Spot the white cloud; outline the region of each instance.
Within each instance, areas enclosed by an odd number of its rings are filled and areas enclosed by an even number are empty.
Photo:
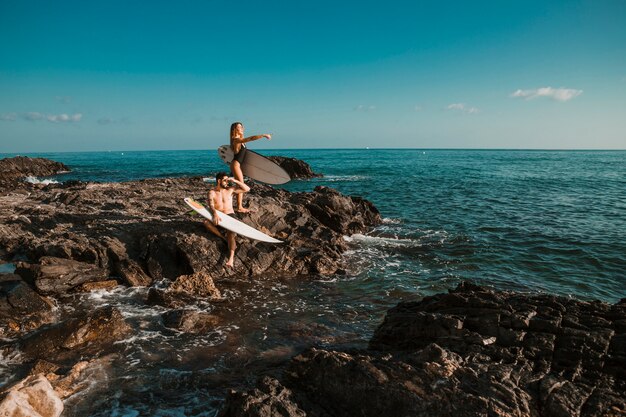
[[[567,88],[562,88],[542,87],[542,88],[523,90],[519,89],[512,93],[510,96],[514,98],[522,98],[526,100],[529,100],[541,97],[546,97],[554,100],[563,102],[568,101],[582,94],[582,90],[571,89]]]
[[[366,112],[368,111],[372,111],[376,109],[376,106],[372,105],[367,106],[367,105],[360,104],[352,109],[355,111],[362,111]]]
[[[466,114],[475,114],[480,112],[479,108],[467,106],[465,103],[454,103],[447,106],[446,110],[460,111]]]
[[[56,123],[65,122],[79,122],[82,118],[82,113],[77,113],[68,115],[64,113],[56,115],[50,114],[46,114],[38,112],[26,112],[19,115],[24,119],[28,121],[36,121],[46,119],[50,122]],[[0,120],[16,120],[17,116],[17,113],[10,113],[6,114],[0,115]]]
[[[13,112],[11,113],[1,114],[0,116],[0,120],[3,121],[15,121],[17,118],[17,114]]]
[[[82,118],[82,114],[80,113],[75,113],[77,114],[70,115],[66,114],[54,115],[47,115],[47,120],[54,123],[65,122],[79,122]]]

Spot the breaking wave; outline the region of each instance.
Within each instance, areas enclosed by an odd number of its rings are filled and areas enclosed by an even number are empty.
[[[40,179],[36,177],[32,176],[27,176],[29,177],[25,177],[24,181],[33,184],[41,184],[46,185],[53,184],[57,184],[60,182],[53,179]]]

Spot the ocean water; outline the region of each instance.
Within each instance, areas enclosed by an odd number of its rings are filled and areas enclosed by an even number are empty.
[[[76,314],[99,305],[117,305],[135,329],[135,336],[119,344],[120,357],[102,371],[110,387],[102,393],[102,376],[96,378],[98,383],[67,403],[69,415],[214,415],[223,400],[225,389],[252,383],[259,374],[276,372],[284,361],[306,347],[364,346],[387,309],[402,300],[414,299],[446,290],[467,279],[501,289],[549,293],[582,299],[615,302],[626,296],[626,151],[551,151],[362,149],[358,150],[267,150],[260,153],[300,158],[325,177],[292,182],[282,187],[292,191],[308,191],[319,185],[331,186],[346,194],[362,196],[373,202],[384,217],[384,224],[363,235],[346,236],[351,248],[346,255],[350,273],[346,276],[288,280],[262,277],[223,284],[224,302],[195,306],[220,317],[220,325],[204,336],[185,335],[165,329],[160,320],[161,309],[144,305],[145,289],[123,289],[77,296],[67,314]],[[37,154],[69,165],[73,172],[50,178],[29,179],[33,181],[122,181],[152,177],[199,175],[212,178],[217,171],[227,169],[214,151],[157,151],[147,152],[56,153]],[[0,371],[0,382],[20,366],[16,359]]]

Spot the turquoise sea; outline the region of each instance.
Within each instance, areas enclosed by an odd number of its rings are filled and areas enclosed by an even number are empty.
[[[219,311],[226,324],[205,336],[180,335],[165,331],[159,321],[161,310],[143,305],[144,289],[120,289],[113,292],[77,296],[75,309],[106,304],[117,305],[136,329],[136,337],[122,344],[123,358],[113,363],[107,377],[115,386],[103,396],[96,390],[72,401],[70,415],[215,415],[227,387],[244,386],[307,346],[363,346],[388,309],[399,301],[445,291],[466,278],[501,289],[551,293],[582,299],[615,302],[626,296],[626,151],[544,151],[389,149],[262,150],[262,154],[302,158],[325,177],[291,182],[283,187],[292,191],[308,191],[321,184],[348,194],[363,196],[374,203],[385,219],[384,223],[365,235],[346,236],[352,249],[345,255],[350,266],[348,276],[290,280],[258,279],[223,287],[227,300],[218,306],[203,306],[208,311]],[[211,179],[217,171],[227,169],[214,151],[171,151],[113,152],[30,154],[63,162],[73,169],[51,180],[122,181],[152,177],[200,175]]]

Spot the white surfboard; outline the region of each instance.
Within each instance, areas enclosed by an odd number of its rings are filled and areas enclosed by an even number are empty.
[[[289,182],[291,179],[288,173],[279,165],[267,158],[247,148],[244,160],[241,164],[242,171],[244,175],[255,180],[270,184],[283,184]],[[218,153],[220,157],[226,164],[230,165],[234,157],[234,152],[229,145],[224,145],[218,148]]]
[[[219,211],[218,212],[220,219],[219,226],[243,236],[256,240],[271,243],[282,243],[282,241],[274,238],[240,221],[230,216]],[[184,198],[185,203],[198,213],[209,220],[213,222],[213,215],[200,203],[191,198]]]

